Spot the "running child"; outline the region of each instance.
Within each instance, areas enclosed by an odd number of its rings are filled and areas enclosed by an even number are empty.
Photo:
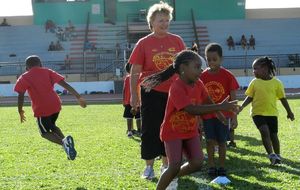
[[[140,135],[141,133],[141,124],[140,111],[134,112],[130,104],[130,73],[131,65],[132,64],[128,63],[125,65],[125,69],[127,73],[127,74],[124,80],[123,91],[123,101],[124,111],[123,116],[127,121],[127,135],[129,138],[133,137],[133,135],[135,132],[133,128],[133,118],[135,118],[136,122],[137,132],[136,130],[137,135]]]
[[[26,90],[31,100],[31,104],[34,115],[37,119],[38,128],[42,137],[52,142],[63,146],[67,154],[68,159],[74,160],[77,154],[77,153],[74,147],[74,141],[72,136],[65,137],[61,130],[57,127],[55,123],[58,117],[59,113],[61,109],[61,101],[59,97],[54,90],[54,84],[56,83],[63,87],[71,93],[77,98],[79,103],[82,108],[86,107],[86,103],[84,99],[78,94],[76,90],[66,83],[63,76],[52,70],[47,68],[43,67],[40,58],[36,55],[31,55],[25,59],[26,65],[26,72],[19,77],[13,90],[18,93],[18,110],[20,117],[21,124],[26,121],[25,113],[23,109],[24,97]]]
[[[280,144],[278,136],[278,120],[277,99],[280,100],[287,113],[287,118],[293,121],[294,119],[294,115],[290,108],[289,104],[285,96],[284,87],[281,81],[275,77],[276,68],[273,60],[268,57],[260,57],[255,59],[252,66],[255,78],[251,81],[245,93],[247,97],[245,99],[240,108],[240,112],[244,108],[250,103],[252,103],[252,105],[250,113],[255,124],[259,131],[261,135],[262,141],[271,163],[271,165],[280,164],[282,159],[280,153]]]
[[[208,163],[209,167],[208,171],[208,175],[212,177],[221,176],[226,176],[225,162],[226,158],[226,144],[228,136],[231,130],[231,135],[233,138],[234,130],[238,124],[237,120],[237,116],[231,112],[224,111],[217,114],[211,114],[203,115],[203,122],[207,145]],[[208,92],[214,103],[218,103],[222,102],[225,98],[229,96],[230,101],[236,100],[236,92],[239,87],[237,80],[231,72],[221,66],[223,57],[222,48],[219,44],[215,43],[211,43],[206,46],[205,50],[205,54],[208,64],[208,68],[204,70],[200,77],[208,91]],[[217,169],[215,162],[214,155],[216,145],[218,146],[219,162],[219,168]],[[235,147],[235,143],[232,138],[230,143]]]
[[[160,137],[164,143],[169,166],[162,174],[157,185],[157,190],[161,190],[174,185],[177,186],[177,177],[189,174],[200,169],[202,165],[203,155],[200,142],[198,128],[199,115],[213,112],[220,110],[237,111],[238,108],[237,101],[231,102],[224,101],[218,104],[203,105],[203,103],[208,102],[208,94],[203,84],[199,79],[199,77],[202,71],[201,66],[201,58],[197,53],[189,50],[184,50],[177,54],[174,63],[160,73],[154,74],[148,77],[143,81],[142,85],[146,90],[150,90],[155,86],[168,79],[176,73],[179,77],[171,84],[168,97],[166,110],[163,122],[161,126]],[[186,163],[182,165],[182,152],[187,159]]]

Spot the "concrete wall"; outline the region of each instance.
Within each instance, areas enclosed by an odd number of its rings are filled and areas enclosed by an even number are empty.
[[[261,19],[278,18],[300,18],[300,8],[289,8],[281,9],[277,8],[279,9],[247,9],[246,12],[246,19]]]

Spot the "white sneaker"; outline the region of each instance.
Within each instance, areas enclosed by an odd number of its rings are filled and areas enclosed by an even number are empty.
[[[162,174],[166,169],[167,171],[168,166],[164,165],[161,165],[160,170],[160,175],[162,175]]]
[[[151,167],[150,165],[146,167],[141,177],[144,179],[152,180],[155,176],[154,171],[152,167],[152,165]]]
[[[171,182],[166,189],[167,190],[177,190],[178,184],[178,178],[174,178]]]

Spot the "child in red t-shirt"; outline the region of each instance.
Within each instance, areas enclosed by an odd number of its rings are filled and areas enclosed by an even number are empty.
[[[233,114],[230,112],[222,112],[221,114],[223,118],[220,119],[220,115],[212,114],[203,115],[203,122],[207,145],[208,162],[209,168],[208,174],[212,177],[221,176],[226,176],[225,164],[226,152],[226,144],[229,135],[230,144],[228,145],[235,146],[234,137],[234,129],[238,126],[237,119],[237,115]],[[231,101],[236,100],[236,92],[239,87],[237,80],[231,72],[221,66],[222,60],[222,48],[219,44],[215,43],[211,43],[206,46],[205,53],[208,64],[208,68],[204,70],[200,77],[208,91],[209,95],[212,99],[214,103],[221,103],[227,96]],[[219,158],[219,167],[220,168],[216,169],[214,161],[214,153],[216,144],[218,146]]]
[[[136,132],[133,129],[133,118],[137,119],[136,120],[136,125],[137,129],[136,133],[139,137],[141,134],[141,121],[139,108],[137,112],[133,110],[130,104],[130,73],[131,65],[132,64],[128,63],[125,65],[125,69],[127,73],[127,74],[124,80],[123,91],[123,101],[124,111],[123,116],[127,121],[127,136],[130,138],[134,136],[132,135]]]
[[[177,73],[179,77],[171,85],[168,98],[166,110],[163,122],[161,126],[160,137],[164,143],[169,166],[162,174],[157,185],[157,190],[165,189],[169,186],[177,184],[177,177],[189,174],[200,169],[202,165],[203,155],[200,142],[198,129],[199,115],[214,112],[220,110],[237,111],[238,109],[237,101],[233,102],[228,102],[226,100],[218,104],[202,105],[209,102],[208,94],[203,84],[199,79],[199,77],[202,71],[201,66],[202,62],[200,56],[195,52],[188,50],[184,50],[177,54],[174,63],[162,72],[146,77],[142,84],[146,90],[150,90],[155,86],[168,79]],[[187,159],[186,163],[182,165],[182,152]]]
[[[46,139],[52,142],[63,146],[66,152],[69,160],[74,160],[77,154],[77,153],[74,147],[74,141],[72,136],[65,137],[60,129],[55,124],[61,109],[61,101],[57,94],[54,90],[54,84],[56,83],[63,87],[70,92],[77,98],[79,103],[82,108],[86,107],[86,103],[84,99],[78,94],[76,90],[66,83],[63,76],[52,70],[47,68],[42,67],[41,59],[36,55],[32,55],[26,58],[26,72],[19,77],[13,90],[18,93],[18,110],[20,117],[21,124],[26,121],[25,113],[23,109],[24,97],[25,92],[27,91],[31,100],[32,109],[34,113],[34,117],[36,117],[41,136]]]

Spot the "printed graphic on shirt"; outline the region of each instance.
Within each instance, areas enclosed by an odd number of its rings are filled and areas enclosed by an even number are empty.
[[[155,64],[156,68],[160,70],[164,70],[166,68],[172,63],[174,59],[174,55],[173,53],[165,52],[161,52],[156,54],[153,56],[153,63]]]
[[[178,111],[180,112],[176,112],[175,114],[171,116],[170,121],[171,125],[173,130],[178,132],[181,133],[188,133],[194,130],[195,126],[197,122],[197,121],[196,117],[193,116],[184,111]]]
[[[199,120],[199,118],[189,114],[185,111],[179,111],[170,117],[170,122],[173,130],[178,132],[181,133],[187,133],[191,132],[195,130],[195,127]],[[191,101],[191,102],[194,106],[196,103],[196,99],[192,98]]]
[[[218,82],[214,81],[211,81],[205,84],[205,85],[208,91],[208,92],[215,103],[216,102],[220,102],[221,100],[221,99],[225,93],[225,90],[222,84]]]

